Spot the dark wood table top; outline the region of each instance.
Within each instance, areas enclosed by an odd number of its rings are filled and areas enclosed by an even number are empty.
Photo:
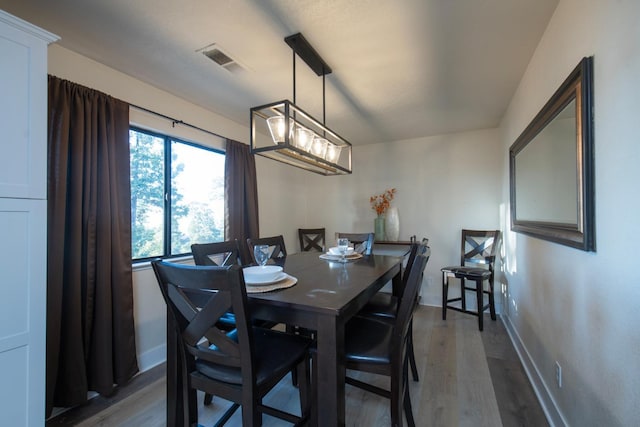
[[[374,241],[374,249],[376,245],[411,245],[412,243],[416,243],[416,241],[406,240],[399,240],[395,241]]]
[[[302,252],[289,255],[282,265],[286,273],[299,279],[297,284],[290,288],[267,293],[249,294],[250,300],[258,300],[271,306],[289,307],[293,309],[302,309],[306,311],[315,311],[326,315],[341,316],[352,300],[363,299],[367,300],[396,274],[400,259],[394,257],[374,255],[366,256],[357,260],[343,263],[320,259],[318,252]],[[371,285],[380,280],[379,286]]]

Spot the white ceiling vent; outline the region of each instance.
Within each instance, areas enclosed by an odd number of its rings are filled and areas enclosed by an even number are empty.
[[[208,58],[223,68],[230,72],[235,73],[240,71],[244,71],[246,68],[235,60],[227,53],[220,48],[216,43],[214,43],[197,50]]]

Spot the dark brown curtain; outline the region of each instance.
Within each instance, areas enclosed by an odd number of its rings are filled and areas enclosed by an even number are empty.
[[[250,153],[250,149],[248,145],[232,140],[226,140],[225,171],[225,240],[239,239],[243,262],[249,262],[251,258],[247,249],[246,238],[259,238],[258,203],[258,197],[256,171],[254,155]]]
[[[116,386],[125,383],[138,371],[134,331],[131,252],[130,164],[128,135],[129,121],[129,105],[97,91],[49,75],[48,90],[48,251],[47,352],[47,416],[53,406],[68,407],[85,402],[89,389],[104,395],[110,395]]]

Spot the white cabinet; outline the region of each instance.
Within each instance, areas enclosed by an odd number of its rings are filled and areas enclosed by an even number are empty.
[[[46,195],[47,173],[47,45],[56,40],[56,36],[31,25],[0,10],[0,143],[0,293],[0,412],[3,426],[42,426],[45,422],[46,301],[46,236],[47,214]]]

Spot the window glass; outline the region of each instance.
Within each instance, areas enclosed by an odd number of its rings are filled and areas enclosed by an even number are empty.
[[[165,257],[190,253],[190,244],[195,243],[223,241],[224,235],[224,154],[216,150],[181,141],[140,129],[130,128],[131,185],[132,231],[132,259],[137,260],[159,257]]]
[[[172,214],[171,254],[189,253],[191,243],[199,243],[224,241],[224,156],[218,153],[172,140],[171,147],[171,210]]]
[[[130,142],[131,184],[132,243],[132,255],[133,259],[159,256],[163,255],[164,239],[164,139],[153,135],[131,130],[129,137]]]

